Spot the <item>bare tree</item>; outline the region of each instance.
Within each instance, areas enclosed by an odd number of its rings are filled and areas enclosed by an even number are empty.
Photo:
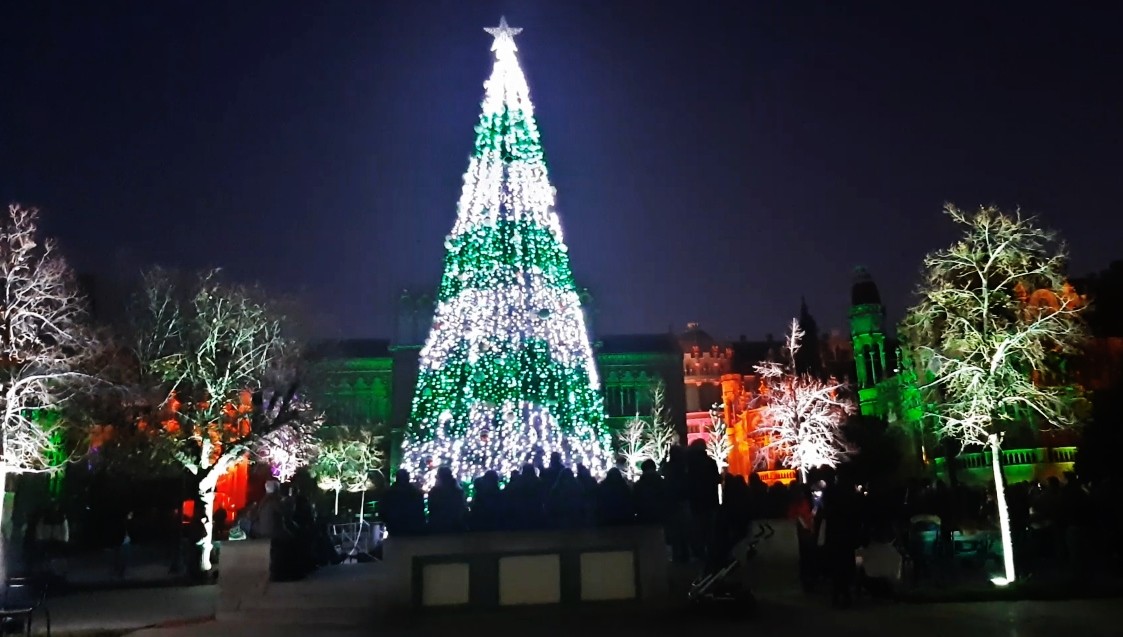
[[[763,451],[781,456],[784,465],[800,472],[802,481],[806,482],[808,470],[822,466],[837,467],[851,451],[841,430],[847,416],[855,411],[854,403],[845,396],[845,384],[832,377],[820,380],[808,374],[799,374],[796,370],[796,355],[800,349],[803,332],[797,319],[793,319],[785,342],[783,362],[770,361],[755,367],[763,380],[767,402],[762,415],[762,425],[757,429],[765,441]]]
[[[339,515],[339,496],[342,491],[355,492],[364,491],[368,488],[370,472],[381,469],[384,462],[384,454],[381,447],[383,437],[377,432],[381,430],[380,426],[340,426],[331,426],[320,443],[319,454],[313,466],[313,472],[321,489],[334,492],[334,514]]]
[[[1026,421],[1031,413],[1048,426],[1065,427],[1076,424],[1081,394],[1076,383],[1067,383],[1061,373],[1063,358],[1077,352],[1088,336],[1081,314],[1085,304],[1065,280],[1066,253],[1054,233],[1035,227],[1033,219],[1005,213],[995,207],[983,207],[971,214],[947,204],[945,211],[964,231],[960,239],[948,248],[931,253],[924,260],[925,273],[918,290],[919,302],[907,312],[902,328],[907,357],[917,369],[925,391],[936,435],[990,449],[1004,550],[1005,582],[1015,580],[1013,552],[1001,465],[1001,443],[1008,425]]]
[[[140,303],[134,315],[137,321],[135,351],[153,398],[146,425],[171,444],[173,457],[198,480],[197,496],[202,506],[201,568],[211,569],[214,500],[218,479],[237,461],[250,453],[268,454],[269,444],[304,444],[298,438],[311,430],[317,417],[298,397],[297,346],[284,335],[283,320],[258,290],[222,282],[217,271],[207,272],[185,285],[167,271],[156,269],[146,273]]]
[[[670,416],[670,411],[666,403],[666,385],[661,379],[650,389],[651,395],[651,419],[647,426],[645,436],[649,444],[652,457],[657,462],[662,462],[666,460],[672,447],[678,443],[679,438]]]
[[[629,420],[619,435],[618,445],[622,456],[627,466],[627,479],[634,481],[639,478],[639,467],[645,460],[652,459],[653,453],[652,445],[647,438],[648,425],[638,414],[633,418]]]
[[[94,379],[83,370],[99,349],[97,338],[88,325],[87,307],[73,272],[59,253],[53,240],[38,238],[38,211],[12,204],[0,222],[0,282],[2,286],[0,337],[0,396],[3,420],[0,424],[0,521],[3,517],[3,495],[8,474],[32,472],[51,472],[62,468],[69,457],[63,445],[69,421],[63,417],[65,404]]]
[[[724,472],[728,465],[729,456],[732,451],[732,443],[726,423],[722,414],[720,405],[716,404],[710,408],[710,422],[706,444],[707,453],[717,464],[719,472]]]
[[[294,416],[285,424],[270,430],[255,438],[250,450],[256,459],[269,465],[273,476],[281,482],[289,482],[299,469],[313,465],[321,451],[320,442],[317,436],[323,422],[322,415],[316,413],[306,401],[295,396],[288,408],[293,412]],[[279,414],[275,412],[283,406],[270,400],[269,392],[265,392],[265,402],[271,405],[274,412],[266,415],[274,421]]]

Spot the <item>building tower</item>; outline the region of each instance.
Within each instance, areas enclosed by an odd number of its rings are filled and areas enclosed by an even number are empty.
[[[852,291],[849,318],[856,370],[861,414],[873,416],[880,414],[878,385],[892,374],[887,366],[884,305],[882,305],[878,288],[865,268],[858,267],[856,271]]]

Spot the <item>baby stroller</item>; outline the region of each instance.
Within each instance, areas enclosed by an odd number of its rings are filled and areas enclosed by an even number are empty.
[[[742,567],[756,556],[759,542],[770,538],[775,532],[769,524],[761,524],[756,534],[751,536],[745,535],[729,550],[725,552],[726,557],[712,564],[720,566],[710,568],[700,577],[693,582],[688,593],[688,601],[695,605],[704,605],[708,603],[724,603],[736,606],[740,611],[751,610],[755,604],[755,599],[751,592],[742,586],[738,578],[734,577]]]

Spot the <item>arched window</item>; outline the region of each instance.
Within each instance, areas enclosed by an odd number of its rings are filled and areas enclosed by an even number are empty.
[[[860,376],[865,377],[867,386],[876,383],[873,375],[872,360],[870,355],[871,349],[868,345],[864,345],[861,350],[858,364],[862,367],[859,371]]]

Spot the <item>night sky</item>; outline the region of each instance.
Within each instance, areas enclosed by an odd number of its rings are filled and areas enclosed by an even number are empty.
[[[144,265],[223,266],[231,275],[305,298],[322,335],[390,337],[400,288],[437,285],[491,59],[485,32],[503,14],[524,32],[516,39],[531,87],[576,275],[599,299],[598,334],[660,332],[694,319],[719,337],[780,335],[804,295],[822,328],[843,327],[853,266],[866,265],[879,283],[893,319],[907,306],[924,252],[947,245],[952,229],[939,210],[946,200],[968,207],[991,202],[1040,214],[1069,241],[1076,275],[1100,269],[1123,255],[1123,10],[1060,12],[1065,3],[976,3],[732,2],[612,0],[320,2],[54,2],[23,0],[0,7],[0,198],[38,206],[71,260],[109,295]]]

